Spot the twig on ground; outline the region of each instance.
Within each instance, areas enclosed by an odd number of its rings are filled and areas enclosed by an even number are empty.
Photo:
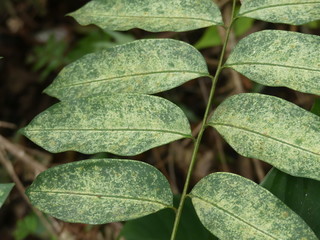
[[[58,237],[58,233],[57,235],[58,230],[55,229],[54,224],[49,222],[42,213],[32,206],[28,198],[25,194],[25,189],[22,183],[15,172],[14,168],[11,162],[8,158],[5,150],[3,145],[0,145],[0,161],[8,173],[15,184],[17,188],[17,189],[22,197],[39,218],[41,222],[42,222],[44,226],[53,236]]]
[[[16,125],[12,123],[1,121],[0,122],[0,128],[2,128],[15,129],[16,127]]]
[[[22,161],[29,166],[37,171],[37,173],[39,173],[47,169],[46,168],[46,167],[36,161],[26,153],[24,149],[21,147],[12,143],[0,135],[0,146],[2,145],[7,151],[15,157]]]

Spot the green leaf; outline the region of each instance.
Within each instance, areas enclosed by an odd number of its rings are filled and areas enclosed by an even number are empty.
[[[317,98],[317,100],[316,98],[312,107],[311,112],[318,116],[320,116],[320,98]]]
[[[192,46],[180,41],[168,39],[150,39],[148,40],[140,40],[108,49],[100,52],[87,55],[75,62],[64,68],[52,84],[44,91],[48,94],[63,100],[86,96],[124,92],[145,93],[155,93],[176,87],[192,79],[202,76],[207,76],[209,75],[205,61],[201,54]]]
[[[228,59],[225,66],[234,69],[254,81],[269,86],[285,86],[303,92],[320,94],[320,68],[320,57],[319,53],[320,37],[318,36],[286,31],[266,30],[259,32],[253,33],[239,42]]]
[[[126,222],[124,226],[121,231],[120,236],[125,238],[127,240],[163,240],[170,239],[175,218],[175,213],[170,209],[165,209],[156,213],[137,219]],[[191,200],[187,198],[184,206],[179,227],[176,238],[176,240],[213,240],[217,239],[202,225],[192,205]],[[177,208],[179,204],[179,198],[175,196],[174,200],[174,204]]]
[[[208,124],[214,127],[239,154],[251,158],[256,158],[269,163],[281,170],[291,175],[316,179],[320,181],[320,150],[319,146],[320,138],[320,117],[313,114],[291,103],[276,97],[259,94],[240,94],[231,97],[226,100],[217,108]]]
[[[14,186],[14,183],[9,183],[7,184],[0,184],[0,206],[1,208],[7,198],[10,192]]]
[[[21,240],[28,239],[26,238],[30,235],[40,235],[38,234],[37,233],[37,229],[40,224],[41,224],[36,215],[31,213],[32,214],[30,214],[26,216],[22,219],[17,220],[14,232],[13,233],[14,239],[17,240]]]
[[[73,150],[89,154],[101,152],[108,152],[120,155],[136,155],[154,147],[162,145],[178,139],[192,137],[189,123],[182,110],[172,103],[160,97],[138,94],[115,94],[107,96],[84,98],[80,98],[73,101],[61,102],[51,107],[37,116],[28,126],[23,129],[23,134],[37,144],[49,151],[55,153],[69,150]]]
[[[216,26],[212,26],[208,28],[207,28],[202,36],[196,44],[194,45],[195,47],[196,48],[200,50],[205,48],[218,46],[222,45],[222,42],[218,32],[218,30]]]
[[[26,192],[32,204],[40,210],[59,219],[69,222],[76,222],[92,224],[101,224],[111,222],[122,221],[136,218],[150,214],[162,209],[172,206],[173,197],[169,184],[163,175],[155,168],[150,165],[138,161],[118,159],[96,159],[94,160],[87,160],[66,164],[51,168],[39,174],[35,180]]]
[[[250,18],[243,17],[238,19],[234,23],[234,32],[236,37],[242,36],[242,35],[246,33],[252,28],[254,21],[254,19]]]
[[[319,201],[320,197],[320,182],[312,179],[294,177],[287,174],[275,168],[272,168],[261,184],[261,186],[267,189],[277,197],[300,216],[316,234],[319,239],[320,237],[320,205]]]
[[[228,173],[215,173],[209,175],[201,180],[193,189],[190,195],[194,206],[199,217],[204,226],[221,240],[227,240],[232,239],[243,240],[247,239],[264,240],[268,239],[272,240],[300,239],[317,240],[317,238],[305,222],[290,209],[278,199],[265,189],[251,181],[240,176]]]
[[[110,0],[106,1],[98,0],[93,0],[87,4],[69,15],[73,17],[82,25],[95,24],[102,28],[120,31],[124,31],[133,28],[140,28],[150,32],[169,31],[186,31],[205,27],[213,25],[222,25],[223,23],[219,8],[210,0],[152,0],[141,1],[123,0]]]
[[[256,0],[244,0],[242,6],[241,6],[239,15],[242,16],[249,17],[265,21],[276,23],[284,23],[294,25],[300,25],[316,20],[320,19],[320,0]]]

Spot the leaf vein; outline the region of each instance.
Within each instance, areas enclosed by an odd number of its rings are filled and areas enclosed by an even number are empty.
[[[29,193],[43,193],[54,194],[67,195],[86,196],[90,196],[100,198],[111,198],[128,200],[132,200],[141,201],[150,202],[162,205],[166,207],[171,207],[161,202],[149,199],[136,197],[123,196],[119,195],[106,195],[102,193],[90,193],[71,191],[58,191],[46,190],[43,190],[39,191],[33,191]]]
[[[293,3],[279,4],[271,5],[263,7],[255,8],[251,10],[249,10],[245,12],[243,12],[240,14],[238,15],[240,16],[256,11],[264,9],[273,8],[281,7],[284,6],[301,5],[309,5],[316,4],[320,3],[320,1],[314,1],[316,2],[300,3]]]
[[[76,83],[60,86],[55,88],[59,89],[60,88],[71,87],[80,85],[84,85],[99,82],[103,82],[111,80],[126,78],[140,76],[150,75],[154,75],[164,73],[193,73],[198,74],[202,76],[209,76],[208,73],[204,73],[195,71],[181,70],[171,70],[169,71],[158,71],[142,73],[131,74],[127,75],[110,77],[111,78],[94,79],[90,81]]]
[[[225,67],[229,67],[242,65],[260,65],[273,66],[283,68],[288,68],[304,70],[320,72],[320,69],[307,68],[307,67],[294,66],[281,64],[264,63],[254,62],[242,62],[240,63],[236,63],[226,64]]]
[[[243,222],[248,225],[260,232],[273,239],[277,240],[278,238],[270,234],[269,233],[262,230],[252,224],[241,218],[229,211],[218,205],[200,197],[199,196],[191,195],[201,200],[202,201],[206,202],[208,204],[212,205],[218,209],[228,214],[232,217]]]
[[[90,17],[97,17],[97,16],[101,17],[118,18],[140,18],[145,19],[143,18],[150,19],[166,19],[170,20],[175,19],[180,19],[191,20],[207,22],[211,23],[220,24],[222,23],[220,23],[211,19],[199,18],[183,16],[182,17],[176,16],[133,16],[117,15],[99,14],[99,15],[97,14],[93,16],[92,16],[88,14],[85,16]]]
[[[157,132],[168,133],[172,134],[181,135],[187,138],[192,138],[192,136],[188,134],[183,133],[174,131],[159,129],[125,129],[121,128],[109,129],[58,129],[52,128],[54,129],[29,129],[26,131],[33,132],[39,132],[50,131],[48,132],[55,131],[63,132],[74,131],[84,131],[103,132],[108,131],[112,132],[114,131],[118,131],[131,132],[129,131],[135,132],[133,131],[142,132]]]
[[[252,133],[257,135],[272,139],[272,140],[277,141],[283,144],[287,145],[291,147],[296,148],[309,153],[317,155],[320,155],[319,153],[311,151],[312,150],[306,149],[304,148],[293,144],[282,140],[268,135],[265,135],[247,128],[237,126],[229,124],[217,123],[211,123],[215,126],[218,125],[233,128],[237,128],[237,129]]]

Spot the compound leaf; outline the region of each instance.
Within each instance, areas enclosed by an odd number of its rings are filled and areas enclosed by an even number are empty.
[[[319,147],[320,137],[320,117],[313,114],[291,103],[279,98],[271,96],[259,94],[241,94],[230,97],[226,100],[217,108],[208,124],[214,127],[239,154],[251,158],[256,158],[269,163],[281,170],[291,175],[316,179],[320,181],[320,151]]]
[[[87,4],[69,15],[73,17],[82,25],[95,24],[102,28],[120,31],[124,31],[137,27],[151,32],[168,31],[186,31],[205,27],[213,25],[222,25],[223,23],[219,8],[210,0],[149,0],[143,1],[121,0],[93,0]]]
[[[51,107],[37,116],[28,126],[23,129],[22,133],[34,142],[47,150],[55,153],[69,150],[73,150],[90,154],[100,152],[108,152],[121,155],[135,155],[154,147],[168,143],[175,140],[187,137],[191,137],[191,130],[187,119],[182,110],[169,101],[159,97],[139,94],[116,94],[108,96],[81,98],[71,101],[61,102]]]
[[[149,39],[147,40],[139,40],[95,53],[87,55],[64,68],[52,84],[44,91],[48,94],[62,100],[94,95],[126,92],[141,93],[155,93],[173,88],[197,77],[209,75],[205,61],[201,54],[192,46],[180,41],[168,39]]]
[[[39,174],[35,180],[26,192],[32,204],[40,210],[59,219],[69,222],[75,222],[93,224],[102,224],[110,222],[121,221],[132,219],[147,215],[168,207],[172,207],[173,201],[173,196],[168,182],[164,176],[155,168],[145,163],[131,160],[117,159],[96,159],[94,160],[85,160],[53,167]]]
[[[285,86],[303,92],[316,94],[320,94],[320,57],[319,53],[320,37],[312,35],[285,31],[267,30],[254,33],[245,38],[240,41],[228,59],[225,66],[233,69],[241,73],[250,79],[261,84],[269,86]]]
[[[0,184],[0,208],[3,205],[8,196],[10,192],[14,186],[14,183],[10,183],[6,184]]]
[[[318,240],[315,235],[305,222],[282,202],[265,189],[253,182],[238,175],[227,173],[215,173],[209,175],[198,182],[190,194],[193,204],[200,219],[204,226],[221,240],[237,239],[242,240],[248,239],[263,240],[276,240],[280,239],[285,240],[299,239]]]
[[[284,23],[294,25],[301,25],[313,21],[320,19],[320,1],[318,0],[260,0],[244,0],[242,6],[241,6],[239,15],[242,16],[249,17],[265,21],[276,23]]]

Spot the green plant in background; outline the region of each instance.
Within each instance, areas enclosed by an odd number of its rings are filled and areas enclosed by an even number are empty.
[[[167,208],[175,214],[168,238],[177,239],[184,206],[189,197],[201,222],[212,234],[221,239],[318,239],[316,235],[302,218],[266,189],[243,177],[228,173],[213,173],[202,179],[188,192],[191,177],[204,131],[209,127],[214,127],[239,154],[264,161],[293,176],[310,178],[317,182],[320,178],[320,154],[319,149],[320,117],[280,98],[256,93],[238,94],[227,99],[210,115],[216,84],[222,71],[226,68],[232,68],[258,83],[269,86],[284,86],[303,92],[319,94],[319,68],[320,60],[318,52],[320,37],[295,32],[268,30],[253,33],[240,41],[225,62],[225,53],[231,30],[237,20],[246,17],[277,23],[300,25],[320,18],[320,2],[312,0],[244,0],[239,12],[235,14],[236,0],[232,4],[232,15],[226,33],[217,70],[214,76],[209,75],[203,56],[193,47],[183,42],[169,39],[152,39],[136,41],[87,55],[63,69],[54,82],[44,92],[62,101],[36,117],[22,132],[29,138],[50,152],[73,150],[86,153],[108,152],[124,156],[133,156],[152,148],[183,138],[194,139],[194,149],[183,191],[177,209],[173,203],[173,196],[166,178],[155,168],[140,161],[117,159],[91,159],[54,167],[40,174],[26,192],[33,205],[45,212],[64,221],[97,224],[135,219]],[[218,7],[210,0],[133,1],[129,0],[106,1],[94,0],[70,15],[83,25],[94,23],[102,28],[122,31],[137,27],[150,31],[183,31],[224,24]],[[198,136],[192,136],[188,121],[182,110],[168,100],[150,95],[173,88],[200,76],[212,78],[212,86],[201,128]]]
[[[43,45],[35,46],[27,59],[27,63],[32,64],[33,71],[40,72],[39,80],[42,81],[46,79],[51,73],[89,53],[98,51],[135,40],[134,37],[128,34],[116,32],[109,30],[103,30],[90,27],[81,29],[84,36],[77,41],[72,49],[69,49],[67,41],[63,39],[58,39],[53,32],[49,35],[48,39]],[[46,37],[50,32],[41,33]]]
[[[206,48],[218,46],[221,46],[223,43],[219,34],[217,26],[209,26],[204,32],[204,33],[200,39],[196,42],[194,46],[199,50]],[[236,37],[239,37],[246,33],[250,30],[253,25],[255,19],[243,17],[238,19],[238,20],[234,22],[233,27],[234,33]],[[239,12],[239,8],[236,8],[236,12]]]
[[[36,236],[42,239],[54,239],[53,237],[49,238],[48,234],[45,227],[42,224],[42,223],[37,216],[33,213],[29,214],[23,218],[18,220],[16,226],[15,230],[13,233],[15,240],[21,240],[25,239],[30,235]]]

